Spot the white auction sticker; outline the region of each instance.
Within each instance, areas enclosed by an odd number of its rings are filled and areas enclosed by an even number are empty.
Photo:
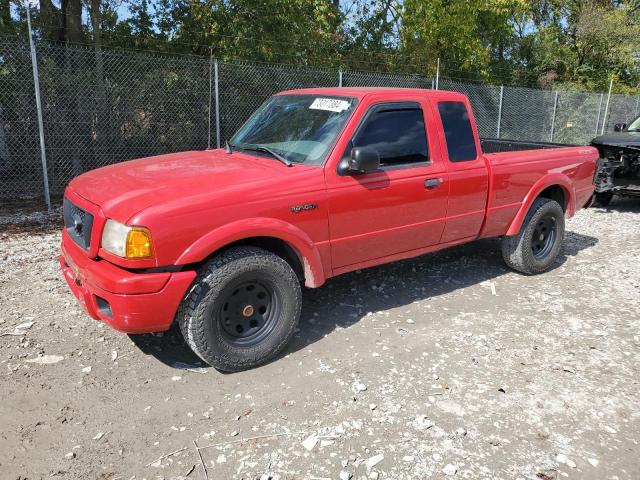
[[[316,98],[313,102],[309,108],[312,109],[322,110],[336,112],[341,112],[347,110],[351,104],[348,101],[336,99],[326,98]]]

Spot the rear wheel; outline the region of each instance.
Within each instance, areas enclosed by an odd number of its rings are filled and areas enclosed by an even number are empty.
[[[517,271],[527,274],[537,274],[548,270],[556,259],[561,250],[565,226],[563,209],[556,201],[545,198],[538,198],[534,202],[526,216],[520,231],[516,236],[502,238],[502,251],[503,257],[508,266]]]
[[[235,247],[224,252],[207,263],[201,270],[193,286],[185,298],[178,316],[179,325],[186,342],[201,359],[222,371],[238,371],[254,367],[267,362],[279,354],[290,340],[297,325],[301,309],[301,288],[297,276],[289,264],[277,255],[257,247]]]

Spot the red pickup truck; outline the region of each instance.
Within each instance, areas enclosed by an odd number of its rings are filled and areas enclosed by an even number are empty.
[[[468,99],[460,93],[411,89],[327,88],[283,92],[268,99],[222,149],[171,154],[116,164],[85,173],[71,181],[64,195],[61,266],[71,290],[90,315],[127,334],[165,331],[177,322],[188,345],[205,361],[223,371],[236,371],[260,365],[279,354],[293,335],[301,312],[301,285],[320,287],[328,278],[354,270],[416,256],[485,237],[502,237],[502,253],[508,266],[527,275],[547,271],[560,252],[566,218],[591,202],[598,151],[591,147],[550,148],[549,144],[526,149],[511,142],[485,141],[492,150],[516,150],[490,154],[483,153]]]

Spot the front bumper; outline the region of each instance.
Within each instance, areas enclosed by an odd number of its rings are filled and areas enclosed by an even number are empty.
[[[195,271],[148,273],[135,273],[116,266],[104,260],[95,260],[87,257],[63,231],[62,253],[58,259],[64,276],[74,296],[92,318],[103,321],[116,330],[126,333],[147,333],[165,331],[170,328],[180,303],[196,275]]]

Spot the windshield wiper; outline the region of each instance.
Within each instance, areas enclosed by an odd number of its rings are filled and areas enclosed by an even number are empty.
[[[274,151],[268,147],[260,145],[236,145],[236,148],[239,148],[243,150],[262,152],[267,153],[278,160],[284,164],[288,167],[292,167],[293,163],[289,160],[283,156]]]

